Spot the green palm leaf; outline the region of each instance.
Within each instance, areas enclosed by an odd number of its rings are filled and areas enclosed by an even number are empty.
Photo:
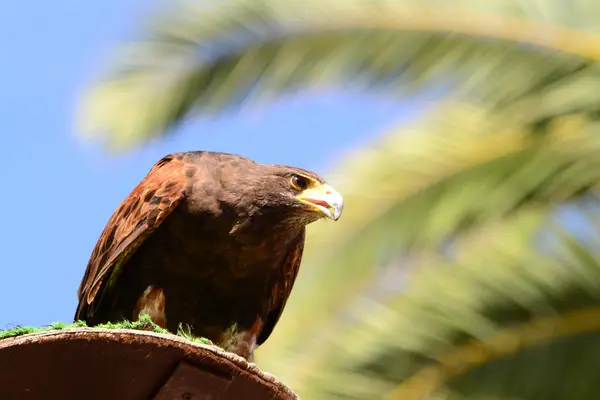
[[[362,399],[381,398],[414,400],[419,399],[595,399],[600,388],[599,372],[594,366],[600,349],[597,345],[600,329],[600,256],[599,252],[600,216],[594,215],[595,239],[586,245],[557,226],[552,230],[554,250],[550,253],[536,249],[531,221],[545,213],[534,208],[507,223],[504,229],[483,247],[477,246],[459,262],[439,261],[416,273],[406,291],[387,300],[378,308],[357,310],[356,317],[362,321],[330,342],[330,353],[303,382],[303,395],[312,399]],[[505,245],[507,236],[513,245]]]
[[[579,108],[598,110],[598,101],[585,95],[582,84],[598,86],[600,76],[596,62],[600,57],[600,43],[594,18],[600,7],[591,2],[571,4],[567,13],[562,2],[548,0],[535,3],[521,1],[459,2],[448,9],[434,8],[435,2],[355,0],[331,1],[234,0],[211,6],[189,1],[159,14],[145,26],[140,40],[124,45],[116,57],[111,70],[85,94],[80,112],[82,131],[102,137],[112,149],[125,149],[168,133],[172,127],[187,118],[202,112],[215,113],[246,103],[308,88],[351,83],[353,88],[376,88],[387,94],[398,96],[442,82],[449,83],[454,96],[480,100],[499,106],[520,102],[528,105],[524,119],[532,107],[545,107],[523,96],[542,92],[547,99],[552,92],[551,110],[564,107],[562,82],[577,80],[580,84],[569,84],[569,99],[579,99]]]
[[[363,149],[339,168],[340,176],[335,183],[345,195],[347,204],[345,218],[335,225],[320,224],[311,228],[303,267],[285,312],[273,336],[257,353],[258,362],[293,387],[314,364],[330,358],[327,348],[332,334],[339,340],[340,324],[348,328],[347,318],[343,315],[381,276],[378,266],[390,260],[390,254],[400,254],[406,257],[427,257],[444,249],[449,240],[491,226],[502,225],[504,219],[534,205],[549,213],[554,206],[578,198],[593,189],[600,180],[600,136],[596,135],[596,126],[577,119],[566,124],[558,124],[540,141],[529,131],[515,131],[509,121],[502,124],[494,115],[472,106],[452,104],[436,113],[437,117],[406,127],[386,136],[372,148]]]

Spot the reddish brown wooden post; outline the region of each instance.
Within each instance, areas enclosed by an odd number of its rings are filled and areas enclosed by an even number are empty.
[[[75,328],[29,334],[0,340],[0,399],[5,400],[93,400],[97,399],[144,400],[298,400],[297,396],[273,376],[260,370],[256,365],[247,363],[244,359],[213,346],[198,344],[177,336],[136,330],[119,329]]]

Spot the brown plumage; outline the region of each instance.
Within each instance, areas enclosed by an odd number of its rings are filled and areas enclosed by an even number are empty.
[[[195,335],[208,338],[225,349],[247,358],[251,357],[254,349],[269,337],[283,310],[297,275],[303,251],[306,225],[323,217],[338,220],[343,206],[342,197],[315,173],[294,167],[261,164],[237,155],[199,151],[168,155],[156,163],[147,175],[121,204],[109,220],[92,253],[78,292],[79,303],[75,318],[94,324],[136,319],[140,314],[146,313],[158,324],[175,333],[181,325]]]

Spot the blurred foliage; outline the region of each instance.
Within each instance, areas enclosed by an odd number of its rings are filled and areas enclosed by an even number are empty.
[[[599,327],[600,259],[600,221],[596,196],[600,173],[600,99],[597,88],[600,84],[600,4],[589,1],[505,0],[443,2],[431,0],[333,0],[233,0],[210,4],[191,0],[158,12],[146,22],[141,38],[123,46],[104,76],[84,96],[79,119],[86,133],[100,137],[110,149],[123,150],[169,133],[173,127],[192,115],[215,113],[300,90],[337,86],[379,91],[382,95],[405,96],[435,85],[446,85],[448,98],[423,119],[391,129],[372,144],[345,156],[330,180],[346,197],[344,217],[337,223],[310,226],[303,267],[282,318],[270,339],[257,352],[257,362],[307,399],[564,399],[594,399],[600,391],[594,358]],[[565,210],[585,216],[587,231],[572,231],[558,215]]]
[[[448,398],[503,399],[594,399],[600,389],[597,369],[593,367],[597,354],[600,309],[599,304],[600,266],[597,241],[586,246],[559,228],[552,232],[558,239],[551,253],[536,250],[531,233],[526,229],[536,217],[536,210],[527,210],[498,230],[495,238],[463,255],[459,260],[432,260],[428,267],[415,274],[410,285],[403,293],[379,303],[377,308],[365,307],[355,315],[360,321],[331,341],[329,355],[322,360],[303,387],[306,398],[376,399],[387,393],[394,399]],[[596,239],[600,220],[595,214]]]
[[[203,113],[214,113],[287,93],[328,86],[375,90],[387,95],[407,95],[432,85],[450,85],[451,95],[511,109],[515,117],[527,119],[532,111],[539,116],[581,110],[598,111],[598,100],[586,87],[599,85],[600,40],[594,33],[600,29],[595,16],[600,15],[600,5],[587,1],[570,2],[501,0],[453,2],[451,8],[439,1],[321,0],[225,0],[211,3],[195,0],[179,1],[165,9],[158,9],[143,25],[139,37],[119,47],[104,75],[83,96],[78,118],[83,133],[100,139],[113,150],[123,150],[168,133],[172,127],[189,117]]]
[[[338,168],[347,179],[336,186],[346,195],[347,215],[335,225],[316,225],[310,233],[304,267],[276,333],[258,352],[256,360],[308,399],[377,399],[400,383],[469,340],[492,340],[504,328],[556,312],[595,305],[594,289],[600,292],[593,270],[599,261],[594,252],[568,236],[552,235],[551,229],[563,229],[554,214],[565,207],[583,210],[598,202],[594,194],[600,181],[600,137],[595,126],[581,121],[577,130],[556,129],[540,139],[532,132],[507,129],[491,115],[485,116],[480,108],[464,104],[447,104],[425,120],[384,136],[378,145],[362,150]],[[485,121],[494,121],[495,133],[485,131]],[[451,366],[469,358],[462,355],[451,358]],[[402,389],[397,399],[414,399]],[[484,128],[478,135],[471,130],[478,127]],[[435,374],[429,368],[422,374]]]
[[[573,276],[576,282],[558,279],[545,270],[523,270],[521,276],[515,276],[523,266],[551,264],[552,274],[569,273],[568,268],[552,273],[560,266],[542,246],[551,243],[553,250],[565,245],[562,237],[548,237],[548,226],[557,211],[567,206],[578,210],[596,202],[595,192],[600,181],[600,127],[579,114],[555,124],[540,137],[534,130],[516,130],[510,120],[501,121],[483,107],[452,103],[441,105],[432,115],[384,135],[376,145],[359,149],[340,165],[336,187],[344,193],[347,204],[344,217],[336,224],[321,224],[311,227],[302,271],[275,335],[257,352],[257,362],[309,399],[377,399],[440,353],[472,337],[484,338],[541,310],[554,310],[542,289],[568,294],[572,284],[584,284],[586,276]],[[541,231],[547,235],[535,246],[529,244]],[[493,311],[509,307],[494,317]],[[505,304],[511,296],[516,304]],[[578,269],[593,268],[582,263]],[[400,399],[416,398],[403,394]],[[530,315],[521,311],[532,309]]]

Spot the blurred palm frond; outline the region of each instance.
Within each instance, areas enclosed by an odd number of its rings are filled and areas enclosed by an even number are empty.
[[[508,222],[485,246],[475,246],[457,261],[441,259],[414,273],[405,291],[372,305],[356,308],[353,316],[356,322],[337,333],[327,346],[328,352],[305,374],[299,387],[303,396],[313,399],[361,399],[385,397],[391,399],[504,399],[508,398],[531,399],[592,399],[600,388],[595,365],[600,349],[597,345],[600,332],[600,253],[600,215],[596,211],[590,214],[594,229],[594,239],[587,244],[560,226],[538,225],[554,239],[551,251],[540,246],[532,221],[543,215],[542,210],[531,209]],[[507,237],[513,243],[521,246],[506,246]]]
[[[82,99],[79,120],[83,133],[103,139],[113,150],[128,149],[169,133],[172,128],[189,117],[200,113],[213,114],[247,103],[314,87],[337,86],[378,90],[382,93],[395,96],[410,94],[433,85],[444,85],[452,96],[485,102],[490,106],[518,108],[523,119],[540,107],[548,112],[599,111],[598,102],[586,88],[599,85],[600,30],[590,17],[600,12],[600,7],[592,2],[575,2],[568,6],[556,1],[460,1],[445,9],[435,2],[355,0],[333,1],[229,0],[210,5],[196,1],[180,2],[173,9],[162,10],[145,24],[139,39],[121,46],[103,78],[91,86]],[[532,98],[533,94],[544,95],[544,105]]]
[[[304,264],[286,310],[273,336],[258,351],[257,360],[266,368],[277,372],[278,376],[291,385],[321,357],[329,358],[326,351],[312,351],[320,346],[327,346],[341,320],[346,325],[348,304],[352,304],[381,278],[381,266],[402,260],[401,268],[414,257],[423,258],[419,264],[427,263],[429,255],[444,254],[452,242],[464,237],[473,240],[472,236],[503,226],[507,218],[534,207],[548,217],[561,205],[593,196],[600,181],[600,139],[596,123],[571,116],[570,120],[557,123],[541,137],[531,130],[517,130],[509,120],[502,121],[484,108],[470,105],[449,103],[424,120],[397,129],[382,137],[377,144],[347,156],[332,180],[345,196],[347,206],[344,217],[336,224],[319,224],[310,228]]]

